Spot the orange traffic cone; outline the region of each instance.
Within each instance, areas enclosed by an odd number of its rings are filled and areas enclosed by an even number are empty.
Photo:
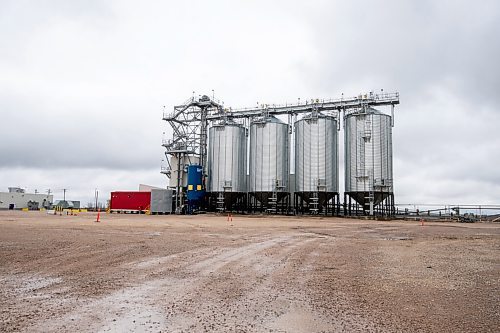
[[[95,222],[100,222],[100,207],[98,210],[97,218]]]

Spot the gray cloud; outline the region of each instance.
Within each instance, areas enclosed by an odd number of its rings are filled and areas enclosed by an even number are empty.
[[[160,115],[152,113],[149,117],[137,112],[136,118],[148,119],[151,124],[157,123],[153,131],[147,131],[139,121],[137,125],[134,120],[120,117],[119,112],[115,115],[111,115],[103,111],[102,115],[91,113],[87,115],[86,109],[78,106],[74,107],[68,107],[72,112],[59,114],[58,112],[44,112],[43,107],[37,103],[16,100],[10,101],[7,97],[0,100],[0,106],[2,110],[2,135],[5,139],[0,147],[0,167],[12,167],[67,168],[97,167],[111,169],[131,170],[150,167],[161,158],[159,154],[161,139],[161,132]],[[103,109],[101,105],[94,105],[95,109]],[[119,110],[121,106],[115,106],[115,110]]]
[[[499,32],[500,4],[495,1],[485,1],[480,3],[468,1],[388,1],[351,1],[347,4],[331,3],[328,7],[312,16],[312,25],[316,27],[315,36],[320,61],[311,68],[315,74],[309,82],[322,90],[326,90],[333,85],[337,89],[343,89],[365,83],[375,88],[387,88],[400,90],[407,101],[415,102],[426,97],[425,93],[434,87],[445,86],[458,96],[463,96],[472,100],[482,99],[482,104],[488,102],[492,105],[498,102],[496,87],[500,85],[500,69],[493,65],[500,55],[500,45],[493,42]]]
[[[20,185],[27,187],[72,187],[74,195],[90,198],[96,186],[105,190],[135,188],[139,182],[163,185],[166,178],[158,172],[164,149],[160,146],[163,131],[168,138],[171,132],[161,118],[161,108],[164,104],[168,111],[191,95],[192,91],[209,94],[213,88],[228,106],[250,106],[256,103],[283,103],[308,98],[326,98],[357,94],[371,90],[401,91],[401,105],[396,108],[396,125],[394,129],[395,183],[397,202],[468,202],[499,203],[500,181],[495,165],[500,164],[500,140],[497,135],[500,76],[500,44],[495,42],[500,32],[500,4],[493,0],[477,2],[465,1],[289,1],[215,2],[185,1],[178,3],[138,2],[62,1],[3,1],[0,5],[0,37],[4,46],[0,56],[0,187]]]

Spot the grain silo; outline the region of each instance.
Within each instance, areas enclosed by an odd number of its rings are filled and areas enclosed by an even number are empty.
[[[208,166],[208,178],[207,189],[210,199],[210,205],[219,211],[243,209],[245,205],[247,188],[246,183],[247,149],[247,136],[245,127],[235,122],[229,120],[225,120],[215,124],[209,129]]]
[[[295,122],[295,202],[294,206],[298,212],[321,213],[332,214],[339,211],[338,182],[338,123],[336,118],[332,116],[327,116],[317,112],[313,112],[305,115],[302,119]]]
[[[382,113],[372,108],[367,107],[345,115],[345,185],[346,203],[348,195],[349,201],[347,205],[350,216],[352,208],[357,212],[359,207],[365,213],[369,212],[371,216],[376,211],[386,214],[392,214],[394,207],[393,180],[392,147],[392,121],[391,116]],[[355,209],[351,203],[352,198],[359,206]]]
[[[250,126],[249,188],[248,189],[250,196],[249,200],[250,210],[285,211],[288,207],[289,201],[288,185],[289,169],[289,126],[273,116],[262,117],[254,118]]]

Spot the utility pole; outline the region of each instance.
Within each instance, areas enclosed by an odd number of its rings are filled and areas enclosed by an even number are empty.
[[[63,201],[66,202],[65,195],[66,195],[66,191],[69,189],[64,189],[66,188],[62,189],[63,191]]]
[[[96,187],[95,192],[95,209],[97,212],[98,206],[98,191]]]

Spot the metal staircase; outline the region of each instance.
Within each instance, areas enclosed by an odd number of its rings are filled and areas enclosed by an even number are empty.
[[[309,209],[312,214],[318,214],[319,212],[319,197],[318,192],[312,192],[310,200],[310,209]]]
[[[275,190],[271,195],[268,200],[268,205],[267,212],[270,213],[275,213],[277,212],[278,194]]]
[[[217,204],[216,202],[217,207],[216,208],[218,212],[223,212],[225,209],[224,204],[225,202],[224,197],[224,193],[219,191],[217,199]]]

